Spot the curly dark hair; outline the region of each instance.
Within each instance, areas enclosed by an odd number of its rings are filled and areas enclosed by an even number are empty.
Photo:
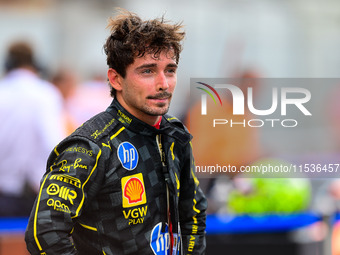
[[[162,52],[165,52],[173,51],[176,63],[178,63],[180,54],[182,47],[181,43],[186,33],[180,29],[183,27],[181,23],[173,24],[169,24],[163,17],[151,20],[144,21],[134,13],[123,10],[121,10],[119,15],[114,18],[110,18],[107,28],[110,28],[111,34],[107,39],[104,45],[104,50],[107,57],[107,63],[109,67],[114,69],[124,78],[126,74],[126,68],[133,63],[136,57],[142,57],[146,54],[152,54],[157,59]],[[111,96],[115,96],[115,90],[111,87]]]

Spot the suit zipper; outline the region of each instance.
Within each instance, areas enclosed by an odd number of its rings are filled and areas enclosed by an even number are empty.
[[[167,167],[165,157],[165,153],[162,146],[161,139],[161,135],[159,134],[160,135],[156,135],[156,142],[158,146],[158,148],[160,155],[163,169]],[[168,227],[170,227],[170,219],[169,215],[170,209],[170,195],[169,188],[167,180],[165,182],[166,186],[166,190],[167,206],[167,215]],[[164,177],[167,178],[169,177]]]
[[[162,165],[162,169],[165,179],[166,186],[167,206],[167,217],[169,233],[171,237],[170,238],[170,244],[171,242],[170,250],[170,254],[174,255],[178,254],[179,244],[179,236],[178,231],[179,227],[179,223],[176,223],[176,221],[172,222],[174,224],[178,224],[178,227],[175,233],[170,231],[171,216],[170,215],[170,196],[169,183],[171,182],[170,178],[170,174],[167,168],[165,151],[164,151],[161,140],[161,135],[159,134],[160,135],[156,135],[156,140],[158,147],[161,159]],[[162,227],[162,231],[165,231],[165,226]],[[171,241],[172,239],[173,243]]]

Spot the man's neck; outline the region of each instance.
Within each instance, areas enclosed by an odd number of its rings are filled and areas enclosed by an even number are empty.
[[[139,115],[135,114],[129,110],[127,106],[124,101],[125,100],[122,100],[117,97],[116,98],[116,99],[123,108],[132,115],[136,118],[145,123],[151,126],[154,126],[160,123],[162,116],[153,116],[142,113]]]

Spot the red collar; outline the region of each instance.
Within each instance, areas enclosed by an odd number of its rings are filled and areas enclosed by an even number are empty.
[[[162,118],[162,116],[160,116],[160,117],[156,124],[152,125],[154,127],[157,129],[160,129],[160,125]]]

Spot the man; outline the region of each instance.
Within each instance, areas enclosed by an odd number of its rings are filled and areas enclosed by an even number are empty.
[[[37,66],[34,59],[34,53],[30,45],[25,42],[14,42],[9,47],[6,53],[5,70],[5,76],[0,82],[0,115],[1,119],[0,132],[0,216],[4,217],[23,216],[29,216],[37,193],[38,193],[40,180],[49,154],[57,142],[64,138],[64,127],[62,124],[62,99],[58,90],[49,83],[41,79],[38,75]]]
[[[42,178],[40,191],[30,218],[26,234],[27,248],[33,254],[205,254],[205,212],[207,204],[194,173],[191,143],[191,136],[177,119],[166,115],[176,83],[176,73],[181,47],[180,43],[184,36],[180,25],[170,25],[162,19],[143,21],[135,14],[124,12],[109,22],[111,33],[104,46],[109,67],[108,76],[114,98],[109,108],[85,123],[56,147],[49,157],[46,174]],[[68,238],[72,236],[73,242]]]

